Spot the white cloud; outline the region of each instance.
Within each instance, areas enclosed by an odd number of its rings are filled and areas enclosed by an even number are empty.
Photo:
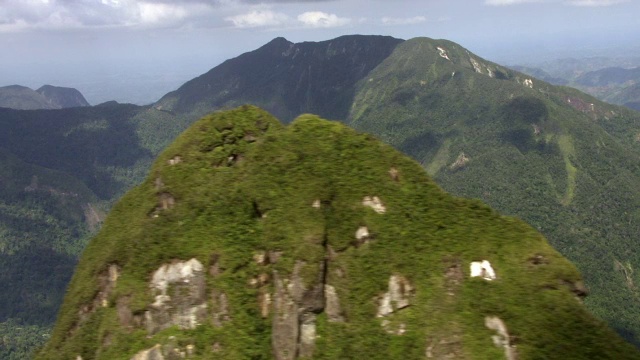
[[[309,12],[305,12],[297,16],[297,20],[302,23],[305,27],[320,28],[325,28],[338,27],[350,24],[352,19],[348,18],[341,18],[336,15],[318,11],[311,11]]]
[[[594,7],[609,6],[629,1],[627,0],[572,0],[568,2],[569,4],[575,6]]]
[[[143,28],[156,27],[179,26],[185,23],[189,19],[197,19],[209,15],[214,5],[201,0],[174,2],[163,0],[100,0],[88,1],[66,0],[0,0],[0,28],[0,32],[28,31],[34,29],[49,30],[112,27],[139,27]]]
[[[381,20],[383,24],[388,25],[408,25],[420,23],[426,21],[426,17],[422,16],[414,16],[416,17],[402,18],[397,18],[383,17]]]
[[[287,15],[269,10],[255,10],[248,13],[225,18],[226,21],[232,22],[235,27],[242,28],[246,28],[270,26],[276,26],[285,23],[288,19]]]
[[[182,20],[189,15],[189,11],[184,7],[176,5],[156,3],[149,3],[143,2],[138,5],[140,24],[152,24],[174,22]]]

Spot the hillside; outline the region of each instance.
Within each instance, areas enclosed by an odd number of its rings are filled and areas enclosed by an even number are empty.
[[[421,359],[425,358],[496,359],[570,358],[575,359],[639,359],[640,354],[587,312],[577,297],[585,295],[576,269],[547,244],[544,238],[521,220],[501,216],[478,201],[455,198],[442,191],[416,163],[368,135],[359,134],[343,125],[305,114],[285,128],[265,111],[247,106],[201,118],[158,158],[146,180],[123,198],[111,212],[100,234],[90,242],[74,275],[52,338],[36,359],[163,359],[181,355],[193,359],[280,359],[315,358]]]
[[[639,280],[634,272],[640,262],[634,251],[639,219],[640,193],[634,184],[639,182],[640,144],[637,140],[639,115],[624,108],[607,104],[571,88],[554,86],[527,75],[484,60],[455,43],[425,38],[392,43],[391,54],[383,59],[376,57],[376,66],[354,85],[349,112],[345,117],[323,106],[308,108],[298,87],[294,95],[278,97],[292,85],[291,76],[278,70],[292,61],[283,49],[297,46],[278,38],[257,50],[228,61],[166,96],[154,108],[163,111],[177,111],[178,122],[172,118],[153,124],[143,121],[139,123],[144,133],[155,134],[154,127],[167,134],[177,133],[194,115],[247,102],[266,108],[287,123],[296,108],[288,103],[297,98],[299,112],[312,111],[326,118],[341,119],[353,127],[374,134],[420,162],[445,189],[457,195],[482,199],[502,212],[520,217],[542,231],[560,252],[578,265],[592,291],[587,306],[632,342],[640,344],[640,305],[636,300],[640,295],[635,285]],[[334,41],[383,41],[378,37],[345,37],[325,42],[300,44],[313,50],[314,44],[332,67],[349,67],[326,51]],[[316,58],[297,58],[296,69],[319,68]],[[584,65],[578,60],[565,63],[577,68]],[[258,67],[268,72],[253,70],[263,63],[271,67]],[[333,77],[329,76],[323,86],[330,86]],[[140,135],[156,141],[161,140],[151,135]]]
[[[640,114],[604,103],[572,89],[554,86],[479,58],[457,44],[446,41],[416,38],[399,45],[389,57],[360,82],[348,123],[361,131],[371,132],[420,162],[444,189],[456,195],[481,199],[501,212],[520,217],[545,234],[556,249],[575,263],[584,275],[591,294],[586,303],[589,309],[607,321],[630,341],[640,343],[640,324],[636,316],[640,311],[640,298],[636,285],[639,280],[634,272],[640,265],[635,238],[640,226],[640,191],[636,184],[640,183],[640,144],[636,137],[640,130]]]
[[[344,119],[351,105],[355,83],[362,78],[390,54],[394,47],[403,41],[387,36],[366,36],[353,35],[320,42],[312,42],[292,43],[283,38],[277,38],[258,49],[226,61],[204,74],[186,83],[178,89],[165,95],[156,105],[158,109],[180,113],[192,113],[198,116],[216,109],[233,107],[246,103],[251,103],[261,106],[288,122],[301,113],[320,113],[331,119]]]
[[[63,108],[80,107],[89,106],[89,104],[81,93],[75,88],[60,87],[49,85],[44,85],[35,91],[45,97],[50,103],[58,108]]]
[[[575,81],[576,84],[586,87],[602,87],[614,85],[622,85],[629,82],[637,82],[640,78],[640,67],[633,68],[629,69],[617,67],[610,67],[588,72],[577,77]]]
[[[25,359],[33,347],[42,344],[47,338],[63,298],[64,292],[78,259],[88,240],[98,229],[111,203],[144,177],[152,158],[151,152],[143,148],[135,130],[134,118],[151,118],[155,112],[134,106],[113,104],[99,107],[56,110],[22,110],[0,109],[0,125],[4,129],[0,134],[0,286],[3,290],[0,296],[0,331],[4,334],[0,346],[0,359]]]
[[[90,106],[83,96],[77,89],[45,85],[35,91],[27,87],[15,85],[0,87],[0,107],[22,110],[55,109]]]
[[[597,59],[590,59],[593,61],[569,61],[565,59],[567,63],[564,67],[558,65],[564,62],[559,59],[556,64],[551,63],[541,64],[557,72],[559,77],[554,77],[540,68],[523,66],[511,66],[511,68],[556,85],[567,85],[585,92],[603,101],[624,106],[636,110],[640,110],[640,69],[637,65],[639,59],[630,59],[631,62],[624,67],[618,66],[604,66],[605,59],[601,59],[600,68]],[[596,65],[596,70],[587,70]],[[615,63],[615,58],[608,61]],[[636,67],[628,67],[634,63]]]
[[[16,85],[11,85],[9,86],[0,87],[0,107],[2,107],[23,110],[46,109],[55,109],[59,107],[52,104],[43,96],[37,92],[27,87]]]

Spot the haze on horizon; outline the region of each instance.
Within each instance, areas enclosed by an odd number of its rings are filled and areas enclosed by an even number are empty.
[[[631,0],[458,0],[454,1],[418,0],[391,1],[381,0],[191,0],[184,1],[153,0],[0,0],[0,44],[3,50],[0,59],[0,86],[18,84],[36,88],[44,84],[74,87],[81,91],[91,104],[112,100],[142,104],[152,102],[186,81],[207,71],[223,61],[259,47],[276,37],[282,36],[293,42],[325,40],[348,34],[380,34],[406,39],[421,36],[450,39],[490,60],[505,64],[526,63],[568,57],[591,56],[640,56],[640,24],[637,20],[640,4]]]

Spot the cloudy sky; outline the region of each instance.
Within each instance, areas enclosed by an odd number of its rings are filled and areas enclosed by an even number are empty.
[[[292,41],[320,41],[346,34],[384,34],[406,39],[418,36],[450,39],[491,60],[510,63],[607,51],[614,52],[640,45],[639,0],[323,0],[144,0],[0,0],[0,85],[20,84],[36,88],[45,83],[78,87],[92,104],[112,99],[139,103],[150,102],[189,79],[206,71],[226,59],[256,48],[280,35]]]

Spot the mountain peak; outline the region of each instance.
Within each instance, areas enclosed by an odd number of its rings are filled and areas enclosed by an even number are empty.
[[[420,165],[369,135],[360,134],[342,124],[323,120],[313,115],[302,115],[285,128],[266,112],[250,105],[204,117],[182,134],[157,160],[145,182],[127,194],[114,208],[99,235],[89,243],[70,286],[50,343],[40,352],[39,359],[158,359],[182,352],[200,358],[274,358],[278,360],[328,358],[417,359],[451,356],[482,359],[507,358],[638,359],[637,353],[600,322],[591,317],[576,296],[585,295],[577,270],[546,243],[543,237],[519,219],[503,217],[476,200],[459,199],[446,194],[427,177]]]
[[[285,44],[292,44],[292,42],[288,41],[286,38],[282,37],[276,37],[266,44],[265,45],[265,46],[269,46]]]
[[[80,107],[89,106],[89,104],[81,93],[76,88],[61,87],[49,85],[45,85],[36,90],[39,94],[43,95],[50,103],[57,107],[61,108]]]
[[[202,116],[208,111],[248,103],[260,106],[273,113],[287,123],[300,113],[309,112],[336,119],[346,118],[350,105],[350,99],[355,92],[355,84],[387,57],[402,40],[386,36],[351,35],[325,41],[294,43],[280,37],[255,50],[226,61],[208,72],[186,83],[177,90],[168,94],[156,103],[156,108],[181,113],[195,108],[201,110],[196,116]]]

